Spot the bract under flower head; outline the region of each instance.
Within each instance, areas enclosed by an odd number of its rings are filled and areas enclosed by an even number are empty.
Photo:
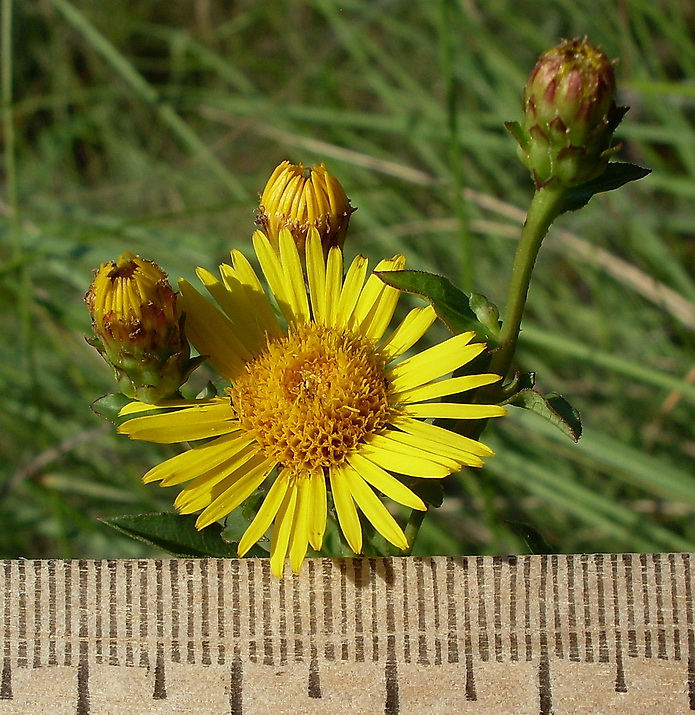
[[[483,444],[424,421],[437,418],[484,419],[506,414],[501,406],[434,401],[495,382],[500,377],[488,373],[446,378],[485,349],[484,344],[472,343],[473,333],[461,334],[402,360],[436,319],[432,306],[413,309],[392,332],[388,332],[400,292],[368,273],[367,259],[358,255],[343,276],[343,253],[334,246],[325,260],[318,231],[310,230],[307,240],[305,268],[290,231],[281,230],[278,252],[261,231],[254,235],[255,250],[273,298],[283,316],[280,321],[255,271],[241,252],[232,251],[232,264],[220,266],[221,279],[200,268],[197,274],[220,308],[214,306],[185,280],[180,285],[192,343],[231,385],[224,396],[211,399],[170,402],[163,413],[138,417],[148,406],[133,402],[120,414],[133,417],[118,429],[133,438],[165,443],[195,440],[210,440],[151,469],[143,479],[167,486],[186,484],[174,503],[181,513],[201,512],[195,525],[200,529],[228,515],[264,484],[269,485],[265,498],[239,544],[239,555],[245,554],[271,527],[271,570],[280,577],[287,555],[293,570],[298,571],[309,547],[321,550],[329,508],[333,508],[345,539],[355,554],[362,551],[361,511],[383,538],[404,550],[408,539],[382,501],[382,495],[412,509],[425,510],[425,504],[397,475],[437,480],[468,466],[478,466],[493,452]],[[380,262],[376,270],[399,270],[406,264],[402,255]]]
[[[324,164],[306,167],[300,162],[297,166],[285,160],[274,171],[262,193],[257,220],[274,246],[278,246],[280,231],[284,228],[289,229],[302,255],[307,235],[310,229],[315,229],[320,236],[324,254],[334,245],[342,248],[353,209],[343,188],[336,178],[329,174]]]

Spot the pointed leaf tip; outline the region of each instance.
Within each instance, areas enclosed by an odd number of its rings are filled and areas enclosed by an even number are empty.
[[[615,162],[608,164],[605,171],[598,177],[570,189],[566,198],[563,208],[563,212],[577,210],[583,207],[596,194],[617,189],[628,183],[639,180],[650,174],[652,170],[630,163]]]
[[[580,439],[582,432],[582,425],[579,412],[573,407],[560,395],[556,393],[548,393],[545,397],[533,389],[522,389],[506,402],[507,404],[514,405],[538,414],[556,427],[576,443]]]
[[[162,512],[128,516],[112,517],[100,521],[130,537],[148,544],[178,557],[237,557],[236,544],[230,544],[221,538],[221,524],[213,524],[205,529],[198,531],[195,526],[196,517],[167,512]]]
[[[476,333],[481,341],[494,342],[494,337],[486,327],[480,323],[475,314],[470,308],[468,296],[457,288],[445,277],[430,273],[412,270],[403,270],[399,271],[378,271],[374,273],[386,284],[408,293],[419,295],[429,301],[434,308],[438,316],[454,334],[472,331]]]

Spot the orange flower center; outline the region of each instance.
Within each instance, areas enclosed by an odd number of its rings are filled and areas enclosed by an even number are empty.
[[[282,338],[269,341],[262,353],[247,366],[247,372],[230,390],[231,401],[243,429],[254,435],[266,455],[299,475],[341,463],[369,435],[380,431],[387,425],[391,411],[387,384],[384,377],[384,361],[374,352],[372,344],[361,336],[331,327],[307,323],[293,328]]]

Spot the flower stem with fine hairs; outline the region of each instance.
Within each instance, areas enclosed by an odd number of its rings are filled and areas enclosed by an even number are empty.
[[[510,368],[516,348],[533,268],[542,242],[552,222],[560,215],[567,192],[567,188],[546,186],[537,190],[531,202],[521,234],[513,265],[507,302],[504,313],[504,320],[500,336],[500,347],[492,356],[490,371],[505,378]]]
[[[500,375],[504,378],[508,373],[514,357],[532,273],[541,244],[552,222],[561,214],[567,191],[564,187],[546,187],[536,190],[523,227],[512,270],[509,292],[500,339],[500,347],[492,356],[490,372]],[[413,510],[405,528],[405,533],[410,547],[400,554],[409,556],[427,512]],[[485,428],[485,421],[476,421],[463,433],[476,440]]]
[[[406,537],[408,541],[408,548],[401,551],[400,556],[407,556],[411,555],[418,534],[425,517],[429,510],[412,510],[405,528],[404,531]]]

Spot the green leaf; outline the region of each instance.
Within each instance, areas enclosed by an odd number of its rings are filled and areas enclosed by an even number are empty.
[[[200,531],[195,528],[196,517],[167,512],[115,517],[100,520],[105,524],[130,537],[156,547],[177,557],[237,557],[237,546],[224,540],[221,536],[222,528],[220,524],[215,523]],[[259,555],[257,550],[249,555]]]
[[[118,417],[120,410],[127,404],[133,401],[133,400],[120,393],[109,393],[97,399],[91,403],[90,407],[94,413],[118,425],[127,420]]]
[[[533,412],[541,416],[559,429],[574,442],[578,442],[582,432],[582,426],[579,412],[574,408],[560,395],[556,393],[548,393],[545,397],[533,389],[522,389],[509,399],[507,403]]]
[[[432,479],[417,479],[407,484],[413,492],[418,496],[427,504],[436,508],[442,505],[444,498],[444,493],[442,480]]]
[[[652,171],[631,163],[614,162],[608,164],[605,171],[598,177],[570,189],[566,198],[562,211],[573,211],[585,206],[594,194],[617,189],[630,182],[644,178]]]
[[[528,372],[526,373],[519,373],[515,376],[518,383],[520,389],[530,389],[534,387],[536,382],[536,372]]]
[[[528,138],[522,128],[518,121],[508,121],[503,124],[509,132],[516,140],[522,149],[526,149],[528,145]]]
[[[528,372],[522,373],[516,372],[509,381],[501,385],[500,393],[504,398],[508,399],[523,390],[531,389],[535,386],[536,378],[535,372]]]
[[[251,494],[244,502],[241,506],[241,510],[244,517],[249,523],[253,520],[261,506],[267,494],[267,488],[261,487]]]
[[[195,394],[195,399],[211,399],[218,396],[218,392],[216,387],[212,381],[208,381],[202,390],[196,395]]]
[[[250,521],[246,519],[241,509],[237,508],[230,513],[224,520],[224,526],[221,532],[221,537],[224,542],[232,544],[238,543],[241,539],[246,530],[250,526]]]
[[[381,557],[394,555],[401,552],[380,534],[367,519],[362,518],[363,544],[363,555],[371,557]]]
[[[475,315],[477,319],[485,328],[487,335],[494,336],[495,340],[495,344],[499,344],[499,336],[501,325],[499,318],[499,310],[496,305],[488,300],[484,295],[476,293],[472,293],[469,300],[469,306]]]
[[[550,546],[541,533],[534,527],[526,523],[509,521],[505,521],[511,530],[524,541],[532,554],[550,554],[557,553],[557,550]]]
[[[494,340],[494,336],[490,334],[488,329],[480,323],[469,305],[469,298],[446,278],[438,275],[425,272],[409,270],[399,271],[381,271],[375,272],[378,277],[387,284],[409,293],[419,295],[428,300],[435,309],[438,316],[454,334],[473,331],[484,341]]]

